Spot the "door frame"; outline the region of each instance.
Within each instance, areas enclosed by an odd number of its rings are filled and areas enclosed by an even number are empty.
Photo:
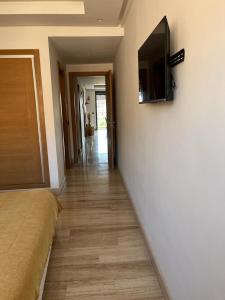
[[[110,78],[109,78],[112,74],[110,70],[109,71],[77,72],[69,72],[69,84],[70,102],[71,108],[72,128],[73,136],[74,158],[74,162],[77,162],[79,160],[78,153],[77,140],[78,136],[77,131],[77,112],[75,108],[77,107],[77,101],[78,101],[77,97],[74,97],[75,93],[75,87],[74,83],[77,81],[77,77],[103,76],[105,77],[106,91],[107,114],[107,116],[108,120],[109,119],[108,115],[110,113],[111,117],[110,119],[114,119],[114,112],[111,106],[112,106],[111,99],[112,101],[113,88],[110,84]],[[109,147],[109,138],[108,139],[108,162],[109,166],[113,168],[115,164],[114,165],[115,158],[113,157],[112,159]],[[113,122],[112,121],[107,123],[107,130],[108,138],[109,136],[109,126],[114,126]],[[115,140],[113,144],[112,142],[112,146],[113,148],[115,144]],[[115,139],[115,136],[113,136],[112,139]],[[111,152],[115,153],[115,150]],[[75,99],[75,104],[74,102]]]
[[[34,59],[34,69],[36,81],[36,86],[38,102],[38,106],[39,122],[41,137],[40,142],[41,140],[41,145],[42,153],[39,153],[42,155],[43,161],[44,179],[43,183],[31,184],[15,184],[7,186],[1,186],[0,189],[7,190],[16,189],[39,188],[43,188],[50,187],[49,167],[48,156],[47,146],[46,131],[45,120],[44,107],[43,98],[42,79],[41,75],[40,56],[38,49],[8,49],[4,50],[0,50],[0,55],[7,55],[12,56],[16,55],[20,56],[27,55],[27,56],[32,55]]]

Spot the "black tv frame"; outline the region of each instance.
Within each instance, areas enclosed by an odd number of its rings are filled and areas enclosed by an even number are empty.
[[[155,103],[172,101],[174,97],[174,93],[175,83],[173,79],[171,68],[175,67],[175,66],[184,61],[185,57],[185,50],[183,49],[179,51],[172,56],[170,56],[170,30],[166,15],[163,18],[158,24],[139,49],[138,52],[138,57],[141,49],[147,41],[158,26],[163,22],[164,22],[166,28],[165,29],[166,34],[165,35],[165,51],[164,55],[165,59],[165,98],[156,99],[145,101],[139,102],[139,104]],[[138,58],[138,63],[139,63],[139,59]],[[139,70],[140,72],[140,67]]]

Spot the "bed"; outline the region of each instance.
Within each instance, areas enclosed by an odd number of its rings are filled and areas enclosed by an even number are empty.
[[[60,208],[53,194],[46,190],[34,190],[31,191],[0,193],[0,290],[1,300],[34,300],[41,299],[41,295],[43,290],[43,284],[46,273],[49,256],[53,238],[55,231],[55,225]]]

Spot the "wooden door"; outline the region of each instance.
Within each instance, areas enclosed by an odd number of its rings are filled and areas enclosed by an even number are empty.
[[[75,88],[76,89],[75,96],[75,105],[76,109],[77,131],[77,144],[78,150],[77,148],[78,156],[78,160],[79,158],[79,157],[82,152],[82,132],[81,115],[81,99],[83,102],[83,91],[80,87],[77,81]]]
[[[68,105],[66,93],[66,86],[65,71],[59,67],[59,74],[60,94],[61,101],[62,115],[62,119],[63,133],[64,149],[65,161],[65,165],[67,169],[71,168],[72,163],[71,152],[70,136],[69,129],[69,124]]]
[[[38,50],[17,50],[12,51],[2,50],[0,53],[0,189],[30,188],[35,187],[44,187],[49,186],[49,180],[47,151],[45,134],[44,117],[42,97],[41,79],[39,59],[39,54]]]
[[[113,82],[112,71],[109,71],[106,76],[106,84],[107,112],[107,127],[108,147],[108,162],[110,167],[113,168],[115,167],[115,129],[116,131],[115,124],[115,115],[114,111],[113,94]]]

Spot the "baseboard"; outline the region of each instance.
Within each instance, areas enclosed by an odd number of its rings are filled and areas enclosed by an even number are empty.
[[[144,238],[144,240],[146,247],[148,251],[149,257],[152,264],[154,270],[156,274],[165,300],[172,300],[171,296],[169,294],[168,289],[166,285],[162,275],[159,268],[158,267],[155,259],[150,245],[147,238],[141,222],[138,215],[135,207],[134,202],[130,194],[125,181],[120,170],[118,168],[119,173],[131,203],[134,213],[141,231]]]
[[[62,180],[59,188],[52,188],[50,189],[53,194],[57,196],[61,194],[64,187],[66,183],[66,177],[64,176],[63,180]]]

